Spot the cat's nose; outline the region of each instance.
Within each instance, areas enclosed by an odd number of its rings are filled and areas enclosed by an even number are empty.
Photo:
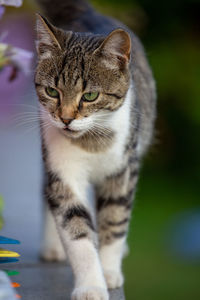
[[[61,118],[62,121],[67,127],[73,119],[74,118],[66,118],[68,119]]]

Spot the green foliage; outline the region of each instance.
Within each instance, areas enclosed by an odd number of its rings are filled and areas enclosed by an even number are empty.
[[[183,186],[182,177],[178,181],[174,175],[170,179],[168,175],[156,174],[152,175],[149,171],[144,170],[140,180],[133,213],[128,242],[130,249],[130,254],[125,260],[124,265],[125,279],[125,292],[127,300],[137,299],[144,300],[167,300],[171,299],[176,300],[185,300],[191,297],[198,300],[200,296],[200,290],[198,281],[200,276],[199,261],[188,259],[173,252],[171,243],[172,241],[171,233],[176,229],[172,227],[173,222],[185,212],[191,211],[199,204],[198,188],[190,184]]]

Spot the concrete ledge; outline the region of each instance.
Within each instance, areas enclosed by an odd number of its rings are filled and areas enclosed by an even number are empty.
[[[56,263],[40,263],[22,264],[11,264],[3,266],[9,269],[14,269],[19,270],[20,274],[16,276],[12,276],[12,281],[15,281],[21,284],[21,287],[17,290],[22,297],[22,299],[31,300],[39,300],[37,299],[46,300],[70,300],[70,296],[73,286],[73,279],[70,267],[62,264]],[[125,300],[124,296],[123,289],[118,289],[110,291],[110,300]]]

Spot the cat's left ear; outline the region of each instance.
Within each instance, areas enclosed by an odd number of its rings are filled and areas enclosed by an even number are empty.
[[[50,57],[53,50],[61,50],[61,45],[59,41],[58,40],[58,29],[54,26],[45,18],[38,14],[36,14],[36,28],[37,34],[36,47],[39,57],[46,58]]]
[[[125,30],[121,29],[116,29],[109,34],[103,42],[98,50],[103,55],[106,60],[107,57],[107,63],[108,63],[114,67],[115,66],[113,65],[117,63],[122,66],[128,63],[130,59],[131,47],[131,39],[129,35]]]

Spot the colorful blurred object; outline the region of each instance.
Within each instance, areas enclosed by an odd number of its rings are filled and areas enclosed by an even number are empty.
[[[8,277],[9,276],[18,275],[19,273],[18,271],[14,270],[3,270],[5,271],[0,271],[0,300],[12,300],[16,299],[16,295],[14,292],[13,288],[21,287],[20,286],[20,284],[15,282],[11,283]],[[21,255],[16,252],[0,248],[0,264],[5,263],[15,263],[19,260],[15,258],[20,256]],[[20,244],[19,240],[9,238],[2,236],[0,236],[0,245],[3,244]],[[3,219],[2,215],[3,211],[3,199],[0,195],[0,230],[2,229],[3,225]],[[17,294],[17,296],[21,297],[21,296]]]
[[[0,286],[4,292],[5,293],[11,293],[11,287],[16,288],[20,287],[20,284],[16,282],[12,282],[12,284],[7,276],[7,275],[10,276],[16,275],[19,273],[14,270],[12,271],[5,270],[5,275],[1,275],[4,273],[0,272],[0,284],[3,279],[3,283],[6,283],[5,282],[7,277],[7,283],[10,282],[10,283],[6,285],[4,284],[3,285],[2,287]],[[18,262],[18,259],[15,258],[21,256],[16,252],[0,248],[0,264],[5,263],[9,263]],[[19,241],[4,237],[0,236],[0,244],[16,244],[16,241],[18,245],[19,243]],[[1,299],[1,293],[0,295],[0,300],[9,300],[13,298],[6,298],[4,293]],[[16,297],[17,296],[22,297],[18,294],[14,296]]]
[[[0,257],[4,257],[8,258],[9,257],[19,257],[20,255],[16,252],[8,250],[1,248],[0,249]]]
[[[9,277],[2,271],[0,271],[0,300],[16,300],[16,298],[14,290],[11,285],[11,283]]]
[[[19,275],[19,271],[13,270],[4,269],[3,271],[9,276],[12,276]]]
[[[19,71],[23,71],[26,74],[28,74],[30,70],[33,56],[33,53],[19,48],[13,47],[7,44],[0,43],[0,71],[4,67],[8,65],[12,66],[12,71],[9,77],[9,81],[11,81],[15,79]]]
[[[12,69],[11,73],[9,77],[9,81],[10,81],[14,80],[17,76],[18,72],[21,71],[25,72],[27,74],[29,71],[31,66],[31,62],[33,57],[33,53],[29,51],[14,47],[1,41],[2,39],[3,33],[1,33],[0,54],[0,72],[5,66],[9,66],[8,65],[12,67]],[[5,9],[2,5],[9,5],[18,7],[21,6],[22,2],[21,0],[11,0],[3,1],[1,0],[0,3],[1,4],[0,9],[0,18],[3,16]]]
[[[23,97],[28,93],[29,93],[28,88],[33,75],[32,68],[34,43],[33,38],[33,29],[30,16],[27,14],[21,13],[17,15],[15,12],[20,10],[13,9],[15,14],[7,13],[1,22],[0,37],[3,33],[7,33],[4,37],[3,41],[4,43],[4,50],[8,45],[12,45],[11,54],[12,64],[6,65],[0,72],[0,95],[1,93],[0,102],[0,124],[7,124],[8,120],[11,121],[16,112],[21,112],[23,107],[21,105]],[[16,79],[11,82],[9,80],[10,77]],[[30,95],[29,96],[26,101],[29,101]],[[3,56],[0,52],[0,57]]]
[[[21,243],[17,240],[5,237],[1,236],[0,237],[0,244],[19,244]]]
[[[189,212],[180,214],[175,217],[171,224],[171,227],[168,234],[169,238],[167,241],[172,255],[177,257],[180,259],[184,259],[188,261],[193,261],[195,262],[200,261],[200,212],[199,207],[198,209],[190,211]]]

